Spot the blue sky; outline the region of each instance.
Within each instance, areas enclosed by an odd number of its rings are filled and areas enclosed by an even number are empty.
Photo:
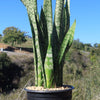
[[[70,11],[71,9],[71,26],[74,21],[75,18],[77,22],[76,27],[76,29],[74,39],[80,39],[81,42],[85,43],[89,43],[93,44],[96,43],[100,43],[100,0],[71,0]],[[0,33],[2,34],[4,29],[7,27],[13,26],[18,28],[23,31],[30,32],[27,34],[31,35],[31,31],[27,14],[27,12],[24,5],[22,4],[20,0],[0,0]],[[38,11],[40,11],[40,9],[43,3],[43,0],[37,0],[38,2]],[[55,2],[57,0],[52,0],[53,6],[53,10],[54,12]]]

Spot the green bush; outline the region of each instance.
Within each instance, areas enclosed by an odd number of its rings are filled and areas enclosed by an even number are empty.
[[[22,69],[15,64],[11,62],[10,58],[8,57],[6,53],[0,53],[0,89],[1,91],[0,92],[5,92],[9,91],[14,88],[17,88],[18,86],[19,80],[21,76],[21,71]]]
[[[10,59],[7,55],[6,53],[0,53],[0,68],[2,71],[3,67],[9,67],[9,66],[11,63]]]

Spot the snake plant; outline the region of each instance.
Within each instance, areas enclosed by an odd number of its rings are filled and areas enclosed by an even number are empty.
[[[41,9],[40,15],[38,14],[37,7],[37,0],[21,0],[26,7],[30,23],[33,39],[33,45],[34,57],[35,75],[35,85],[38,86],[43,86],[46,88],[57,87],[62,85],[63,75],[63,68],[65,55],[68,51],[72,43],[74,35],[74,33],[76,25],[76,19],[74,22],[72,26],[70,28],[70,0],[56,0],[56,4],[54,17],[53,18],[52,9],[52,0],[44,0],[43,6]]]

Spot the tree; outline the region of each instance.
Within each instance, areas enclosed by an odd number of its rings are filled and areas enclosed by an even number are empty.
[[[83,50],[84,48],[84,44],[82,42],[81,43],[79,39],[75,40],[73,42],[72,48]]]
[[[98,48],[100,49],[100,44],[98,44]]]
[[[96,49],[98,47],[98,43],[95,43],[94,46]]]
[[[2,34],[0,34],[0,43],[2,39]]]
[[[7,27],[3,32],[4,35],[3,39],[4,43],[9,43],[13,46],[15,44],[20,44],[24,42],[26,42],[25,35],[26,32],[24,32],[15,27]]]

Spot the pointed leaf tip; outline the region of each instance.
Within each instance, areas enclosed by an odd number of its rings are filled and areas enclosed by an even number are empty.
[[[76,25],[76,19],[73,24],[70,28],[68,32],[66,34],[61,45],[60,50],[58,55],[59,63],[60,65],[61,61],[63,61],[64,58],[63,58],[65,54],[66,53],[68,53],[65,51],[68,51],[73,41],[74,34]]]

